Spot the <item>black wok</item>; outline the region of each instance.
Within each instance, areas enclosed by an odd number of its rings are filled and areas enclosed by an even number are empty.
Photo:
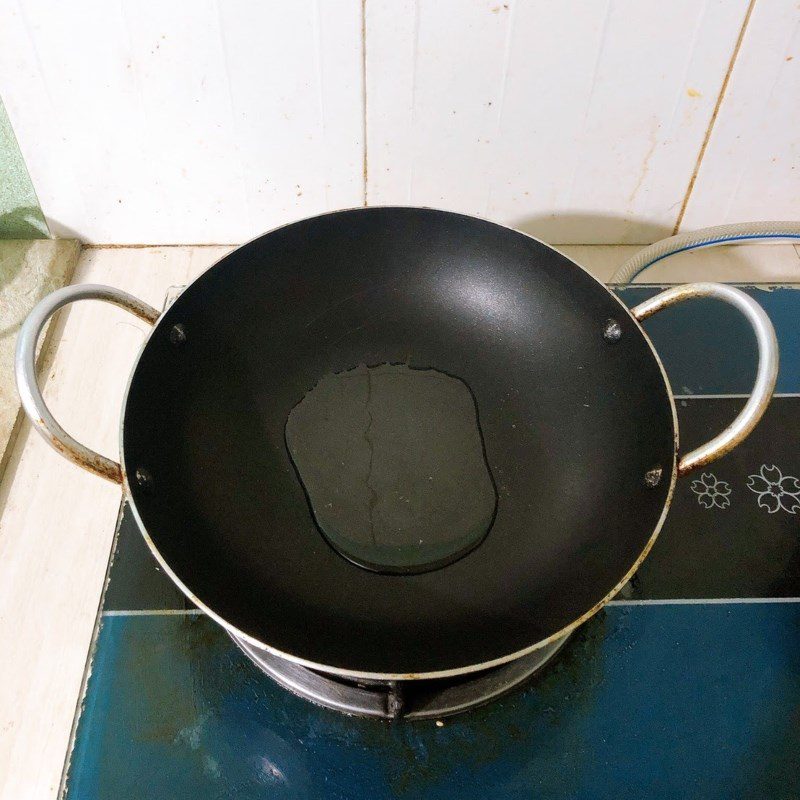
[[[113,288],[79,285],[53,294],[32,312],[20,338],[16,373],[24,406],[36,427],[68,457],[100,475],[122,482],[141,529],[156,557],[189,598],[237,636],[305,665],[339,674],[387,679],[455,675],[498,664],[553,641],[591,616],[625,584],[650,549],[663,523],[677,476],[721,455],[746,436],[763,413],[775,383],[777,355],[772,327],[760,307],[734,288],[705,283],[671,289],[630,312],[599,282],[569,259],[533,238],[481,219],[420,208],[373,208],[326,214],[282,227],[233,251],[191,284],[163,314]],[[457,377],[471,391],[497,504],[486,537],[442,566],[407,575],[356,565],[323,537],[286,442],[287,417],[323,376],[384,364],[400,364]],[[33,354],[40,328],[56,308],[83,296],[111,300],[155,324],[130,378],[121,428],[121,466],[84,448],[65,433],[45,408],[34,379]],[[678,435],[674,404],[665,372],[639,321],[677,300],[700,295],[718,297],[739,307],[754,325],[761,357],[753,395],[739,418],[715,440],[681,459],[676,458]]]

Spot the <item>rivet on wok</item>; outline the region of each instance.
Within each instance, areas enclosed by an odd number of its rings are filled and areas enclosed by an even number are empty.
[[[183,325],[179,323],[173,326],[170,330],[169,336],[171,344],[178,346],[184,344],[187,339],[186,331]]]
[[[617,342],[621,338],[622,332],[621,327],[617,321],[609,317],[604,324],[603,335],[606,340],[611,343]]]
[[[663,469],[659,466],[652,469],[646,472],[644,480],[645,484],[648,488],[654,488],[658,486],[661,480],[663,472]]]
[[[135,472],[135,478],[137,483],[143,490],[148,492],[152,490],[153,486],[153,479],[151,474],[145,469],[141,467],[138,467]]]

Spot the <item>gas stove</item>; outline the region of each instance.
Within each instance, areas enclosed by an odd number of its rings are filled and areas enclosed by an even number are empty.
[[[122,507],[65,781],[66,798],[236,797],[369,798],[523,798],[685,797],[800,797],[800,723],[800,502],[793,479],[800,475],[800,330],[800,291],[787,287],[766,291],[747,287],[773,319],[784,356],[774,402],[747,443],[679,485],[670,514],[653,551],[621,595],[570,637],[511,663],[457,680],[378,683],[340,679],[309,670],[229,636],[185,599],[154,562],[126,505]],[[653,320],[650,330],[676,393],[683,450],[703,441],[730,421],[744,402],[752,376],[736,373],[736,363],[755,363],[746,329],[733,310],[699,301]],[[639,286],[619,291],[632,306],[658,290]]]

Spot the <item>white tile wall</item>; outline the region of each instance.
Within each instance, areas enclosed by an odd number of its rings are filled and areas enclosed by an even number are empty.
[[[0,87],[43,208],[56,230],[72,230],[89,242],[237,243],[286,221],[341,206],[363,203],[363,116],[361,0],[265,0],[75,0],[66,4],[52,0],[0,0]]]
[[[800,217],[800,8],[795,0],[389,0],[192,0],[72,0],[0,0],[0,88],[44,210],[56,231],[100,243],[214,243],[243,241],[273,226],[329,209],[363,204],[412,203],[458,209],[514,225],[555,243],[645,243],[682,229],[739,219]],[[727,89],[715,119],[713,115],[727,74]]]
[[[768,219],[800,219],[800,4],[795,0],[756,0],[742,44],[683,218],[682,228],[691,229],[721,223]]]
[[[553,242],[648,242],[672,232],[746,9],[746,0],[672,0],[621,0],[601,2],[533,0],[367,0],[367,91],[368,201],[442,206],[507,222]]]

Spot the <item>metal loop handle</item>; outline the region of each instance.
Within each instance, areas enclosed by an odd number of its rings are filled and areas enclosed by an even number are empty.
[[[30,313],[20,329],[17,341],[15,359],[15,375],[22,406],[33,426],[49,444],[68,459],[82,467],[115,483],[122,483],[122,474],[120,464],[97,453],[78,442],[66,432],[50,413],[38,385],[36,371],[36,348],[39,337],[49,318],[60,308],[78,300],[93,299],[106,301],[125,309],[146,322],[154,324],[160,315],[156,309],[123,291],[102,285],[83,284],[66,287],[53,292],[38,303]]]
[[[734,306],[741,311],[750,323],[756,336],[759,357],[756,379],[747,403],[736,418],[724,431],[708,442],[683,456],[678,462],[678,474],[683,475],[723,456],[746,438],[760,420],[768,405],[776,383],[779,363],[778,344],[772,323],[760,305],[743,292],[729,285],[703,282],[683,285],[671,288],[638,305],[631,310],[634,317],[641,322],[661,310],[685,300],[700,297],[708,297],[721,300]]]

